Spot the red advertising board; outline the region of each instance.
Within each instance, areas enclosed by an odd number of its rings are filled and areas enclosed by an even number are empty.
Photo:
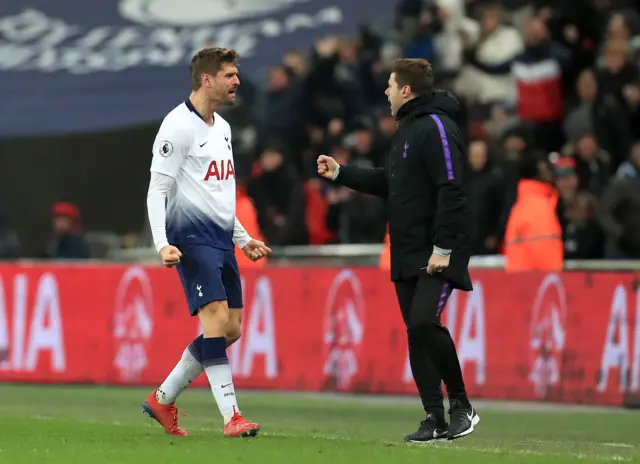
[[[474,292],[454,292],[443,317],[455,339],[470,394],[475,398],[536,399],[581,403],[619,405],[640,401],[640,273],[505,274],[501,271],[473,271]],[[0,381],[155,385],[162,381],[189,342],[199,333],[198,320],[189,317],[177,272],[159,267],[122,266],[0,265]],[[415,392],[407,357],[406,334],[388,275],[376,269],[296,268],[268,268],[244,273],[245,309],[242,339],[228,350],[238,388],[244,388],[410,394]],[[195,384],[206,385],[204,375]]]

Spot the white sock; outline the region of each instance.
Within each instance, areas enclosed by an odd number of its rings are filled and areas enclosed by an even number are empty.
[[[205,368],[205,372],[209,381],[214,397],[224,421],[225,426],[231,419],[235,412],[239,412],[232,377],[231,367],[228,363],[211,365]]]
[[[203,370],[203,365],[190,353],[188,346],[183,353],[180,360],[169,375],[158,389],[156,393],[156,399],[161,404],[171,404],[175,402],[177,398],[187,386],[201,374]]]

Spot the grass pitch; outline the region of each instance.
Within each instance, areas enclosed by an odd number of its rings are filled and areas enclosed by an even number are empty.
[[[247,417],[262,424],[262,434],[256,439],[226,439],[222,437],[222,423],[211,394],[206,390],[189,390],[182,395],[178,404],[188,415],[180,423],[189,430],[191,436],[171,438],[154,422],[141,413],[141,403],[150,390],[91,387],[64,387],[9,385],[0,385],[0,463],[13,464],[31,463],[74,464],[149,464],[202,462],[264,464],[279,463],[313,464],[438,463],[456,464],[513,463],[640,462],[640,413],[620,410],[593,410],[544,405],[518,405],[475,402],[482,420],[474,434],[456,441],[423,445],[409,445],[402,442],[403,435],[414,430],[423,416],[415,399],[384,399],[327,395],[273,394],[238,392],[240,404]]]

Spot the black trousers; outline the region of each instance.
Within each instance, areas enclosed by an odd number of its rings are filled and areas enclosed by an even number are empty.
[[[440,420],[444,420],[443,395],[441,385],[443,379],[450,399],[457,399],[466,404],[468,402],[461,370],[454,343],[449,331],[441,323],[441,316],[452,290],[451,285],[436,275],[432,276],[423,271],[419,276],[394,282],[397,296],[408,335],[409,355],[411,368],[425,411],[436,415]]]

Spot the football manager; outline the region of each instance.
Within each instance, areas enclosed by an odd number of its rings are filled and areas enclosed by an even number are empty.
[[[318,159],[318,173],[334,182],[358,191],[383,197],[387,201],[391,257],[391,276],[407,331],[411,368],[426,414],[417,431],[404,437],[408,442],[423,442],[442,439],[452,440],[470,434],[479,421],[479,417],[468,399],[455,346],[450,333],[441,323],[442,312],[453,289],[472,291],[468,269],[470,246],[466,228],[466,199],[461,178],[466,149],[459,129],[454,121],[458,108],[458,101],[449,92],[433,91],[433,69],[428,61],[421,59],[400,59],[393,63],[386,93],[392,113],[397,119],[398,129],[384,167],[371,169],[338,164],[333,158],[322,155]],[[441,380],[446,385],[450,406],[450,425],[445,418]]]

